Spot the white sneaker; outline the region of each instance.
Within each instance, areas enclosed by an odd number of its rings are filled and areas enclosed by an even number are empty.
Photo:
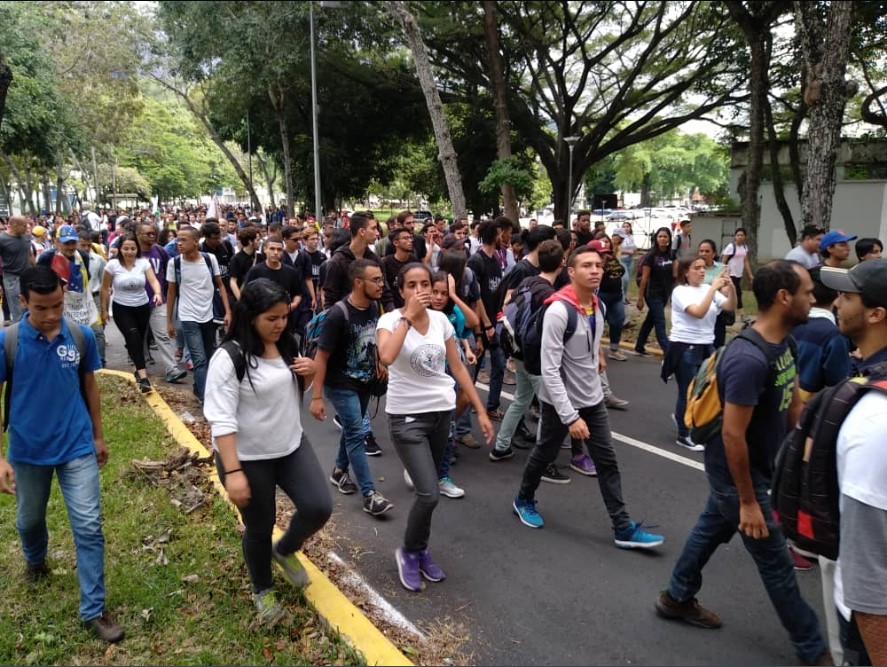
[[[407,470],[405,468],[403,472],[404,481],[406,486],[409,491],[414,491],[415,487],[411,478]]]
[[[450,498],[460,498],[465,495],[465,491],[461,488],[455,485],[449,477],[446,477],[439,480],[439,485],[440,493]]]

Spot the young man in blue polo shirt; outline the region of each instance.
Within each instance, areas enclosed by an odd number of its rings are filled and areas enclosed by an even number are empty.
[[[81,592],[80,613],[83,620],[101,639],[113,643],[123,639],[124,631],[105,610],[104,541],[100,512],[99,469],[109,460],[101,422],[99,390],[93,373],[101,367],[94,334],[88,326],[80,325],[84,356],[63,317],[64,294],[62,281],[48,265],[26,269],[20,276],[21,304],[26,313],[18,325],[17,348],[13,365],[14,379],[6,390],[10,391],[7,459],[0,452],[0,492],[16,495],[17,524],[26,563],[25,577],[34,583],[50,574],[47,563],[48,537],[45,517],[53,474],[57,476],[67,509],[76,547],[77,569]],[[5,345],[6,330],[0,332],[0,385],[8,381]],[[46,411],[46,405],[54,405],[57,409]]]

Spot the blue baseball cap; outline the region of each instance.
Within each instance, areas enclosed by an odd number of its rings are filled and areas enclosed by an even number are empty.
[[[851,241],[857,239],[857,235],[848,235],[841,231],[837,230],[831,230],[822,236],[819,246],[821,252],[832,245],[838,243]]]
[[[58,239],[61,243],[74,242],[79,241],[79,237],[74,227],[70,225],[64,225],[59,228],[58,235]]]

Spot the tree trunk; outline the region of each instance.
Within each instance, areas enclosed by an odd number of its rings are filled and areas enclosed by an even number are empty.
[[[784,223],[784,227],[792,247],[797,244],[797,232],[794,219],[785,197],[784,186],[779,159],[779,145],[772,114],[772,110],[769,100],[765,102],[765,120],[768,132],[768,142],[774,197]]]
[[[261,157],[261,154],[257,152],[256,156],[264,175],[270,198],[270,203],[273,208],[276,207],[275,199],[274,184],[276,181],[277,175],[276,170],[271,173],[269,171],[268,166],[268,162]]]
[[[484,0],[484,25],[493,95],[494,106],[496,117],[496,132],[497,158],[503,160],[512,156],[511,133],[511,124],[507,104],[507,93],[504,74],[504,64],[500,49],[496,16],[496,3],[491,0]],[[505,216],[517,224],[519,218],[519,211],[514,188],[512,184],[501,184],[501,190]]]
[[[649,173],[645,173],[642,180],[640,202],[642,208],[652,207],[651,176]]]
[[[45,210],[47,211],[47,215],[52,213],[53,208],[51,198],[51,192],[48,167],[43,163],[40,168],[41,170],[40,177],[41,175],[41,181],[44,205]]]
[[[855,1],[837,2],[829,2],[825,24],[821,20],[816,3],[795,2],[796,19],[807,73],[805,101],[810,108],[805,183],[801,205],[803,224],[829,229],[836,180],[835,169],[837,154],[840,145],[844,111],[847,101],[856,91],[856,85],[844,79],[848,60]]]
[[[291,150],[289,132],[285,116],[285,105],[286,99],[285,92],[280,84],[269,85],[268,93],[271,103],[278,121],[283,154],[284,170],[284,179],[286,190],[287,212],[288,217],[294,215],[294,200]],[[314,212],[316,216],[320,217],[319,212]]]
[[[434,78],[426,47],[422,39],[416,19],[403,2],[394,0],[389,0],[386,4],[389,14],[399,21],[406,37],[415,62],[416,71],[428,106],[439,154],[447,185],[450,200],[456,216],[463,216],[467,214],[466,202],[457,160],[457,156],[438,90]]]
[[[59,154],[56,161],[56,192],[55,211],[61,213],[66,213],[68,208],[67,203],[67,199],[63,194],[64,181],[63,172],[63,163],[62,156]]]
[[[0,126],[2,126],[2,122],[5,111],[5,104],[8,90],[14,78],[11,70],[5,59],[4,55],[0,52]]]

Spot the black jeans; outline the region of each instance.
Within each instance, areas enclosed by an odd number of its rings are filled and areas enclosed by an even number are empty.
[[[276,490],[278,486],[292,501],[296,509],[286,530],[278,545],[279,552],[287,556],[300,549],[305,541],[323,527],[332,513],[332,499],[324,475],[309,440],[303,435],[299,449],[285,457],[252,461],[241,461],[241,466],[250,486],[251,497],[248,506],[239,509],[245,528],[242,540],[244,558],[254,592],[259,593],[272,587],[271,559],[272,555],[272,534],[276,519]],[[216,467],[223,485],[225,476],[221,460],[216,453]]]
[[[113,306],[113,318],[124,339],[126,348],[136,369],[141,370],[146,368],[144,345],[145,337],[149,327],[151,308],[149,304],[134,307],[120,304],[115,302]]]
[[[588,426],[590,437],[586,442],[588,453],[596,465],[600,490],[615,531],[622,531],[630,526],[630,518],[622,498],[621,478],[613,445],[606,407],[602,401],[595,406],[579,408],[579,414]],[[561,445],[569,430],[568,426],[562,423],[553,405],[540,400],[541,411],[540,420],[540,436],[525,466],[519,493],[521,500],[530,500],[534,498],[542,476],[547,467],[556,460]]]

